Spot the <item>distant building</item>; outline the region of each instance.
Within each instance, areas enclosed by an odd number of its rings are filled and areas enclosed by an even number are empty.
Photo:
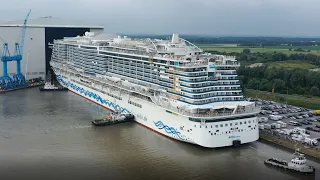
[[[50,17],[46,17],[35,19],[29,19],[27,23],[26,35],[25,38],[23,54],[23,59],[21,62],[21,70],[23,75],[26,75],[26,79],[41,77],[44,79],[46,74],[50,68],[49,63],[51,56],[52,51],[48,44],[53,42],[54,39],[61,39],[65,37],[73,37],[78,35],[82,35],[86,32],[93,32],[96,34],[101,34],[104,30],[103,26],[95,26],[73,21],[69,21],[62,19],[49,16]],[[14,53],[14,45],[17,40],[20,40],[22,29],[23,24],[23,20],[18,21],[0,22],[0,49],[2,53],[3,47],[3,43],[1,38],[8,43],[11,55]],[[8,65],[8,73],[11,78],[16,72],[16,63],[11,61]],[[0,63],[0,76],[4,75],[3,74],[2,63]]]

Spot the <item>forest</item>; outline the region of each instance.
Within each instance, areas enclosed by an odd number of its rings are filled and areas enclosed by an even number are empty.
[[[238,61],[242,62],[244,65],[256,63],[267,63],[280,61],[293,60],[299,60],[306,61],[310,62],[315,65],[320,65],[320,56],[310,53],[295,53],[288,55],[284,53],[279,52],[269,53],[270,52],[264,53],[252,53],[251,54],[250,49],[244,49],[243,52],[239,53],[235,52],[230,53],[213,51],[208,51],[206,52],[225,55],[229,55],[236,56]]]
[[[292,94],[307,95],[320,96],[320,90],[319,92],[320,82],[320,72],[315,72],[304,69],[289,69],[283,68],[271,67],[267,66],[254,67],[252,68],[244,66],[241,66],[238,71],[240,81],[245,88],[271,92],[274,88],[274,92],[281,93],[286,94],[284,93]]]

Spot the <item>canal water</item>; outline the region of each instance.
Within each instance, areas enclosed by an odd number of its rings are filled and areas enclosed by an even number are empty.
[[[263,162],[266,158],[272,156],[289,160],[293,156],[291,152],[259,142],[250,143],[239,148],[226,148],[208,149],[172,140],[155,133],[135,123],[120,124],[108,127],[92,127],[90,120],[107,116],[109,112],[105,109],[71,92],[39,92],[37,88],[32,88],[8,93],[0,94],[0,179],[83,179],[182,179],[186,180],[219,179],[251,180],[270,179],[300,180],[309,179],[319,179],[320,167],[318,163],[312,161],[308,162],[317,168],[317,177],[300,175],[265,166]]]

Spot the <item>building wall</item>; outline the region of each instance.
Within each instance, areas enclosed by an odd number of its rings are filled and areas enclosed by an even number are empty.
[[[36,78],[40,77],[43,79],[45,79],[47,73],[50,68],[49,62],[51,58],[52,51],[47,44],[52,43],[54,39],[62,39],[65,37],[74,37],[78,35],[84,35],[84,33],[88,31],[95,32],[95,34],[103,33],[103,29],[99,28],[95,28],[91,29],[87,28],[68,28],[38,27],[27,27],[25,38],[23,54],[23,59],[21,62],[21,68],[22,74],[26,76],[26,79]],[[0,37],[8,43],[10,52],[13,56],[14,52],[14,44],[18,39],[21,35],[22,31],[22,27],[0,27]],[[16,72],[16,62],[8,62],[8,73],[11,78]],[[0,76],[4,75],[3,74],[3,65],[0,61]],[[4,42],[0,41],[0,51],[2,52]]]
[[[104,29],[100,28],[90,28],[90,32],[94,32],[95,36],[96,35],[104,33]]]
[[[56,39],[62,39],[65,37],[74,37],[78,35],[84,35],[86,31],[87,32],[91,31],[90,30],[89,28],[62,28],[50,27],[46,27],[45,30],[45,47],[46,65],[45,72],[47,73],[50,69],[49,61],[51,60],[52,50],[48,45],[49,43],[53,43],[53,40]]]
[[[25,39],[24,43],[23,58],[21,62],[21,68],[22,74],[26,76],[27,79],[40,77],[45,78],[45,49],[44,45],[45,37],[45,29],[43,28],[28,27],[26,31]],[[22,27],[0,27],[0,37],[8,43],[9,48],[11,55],[14,55],[14,43],[21,39]],[[16,72],[16,62],[8,62],[8,73],[11,78]],[[3,65],[0,61],[0,76],[4,75],[3,74]],[[0,48],[2,53],[3,47],[3,42],[0,41]]]

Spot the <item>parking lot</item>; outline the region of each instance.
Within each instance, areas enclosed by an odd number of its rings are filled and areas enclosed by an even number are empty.
[[[311,146],[316,146],[320,147],[320,117],[315,114],[313,110],[310,110],[305,108],[288,105],[259,99],[255,99],[251,98],[250,101],[256,102],[256,105],[261,106],[261,112],[259,116],[259,130],[269,132],[273,134],[277,134],[283,136],[288,139],[297,141],[299,143],[305,144]],[[292,130],[297,127],[305,133],[297,132],[297,130]],[[319,141],[317,144],[308,142],[309,140],[314,142]],[[280,121],[281,126],[275,125]],[[297,123],[296,124],[292,124],[291,120]]]

